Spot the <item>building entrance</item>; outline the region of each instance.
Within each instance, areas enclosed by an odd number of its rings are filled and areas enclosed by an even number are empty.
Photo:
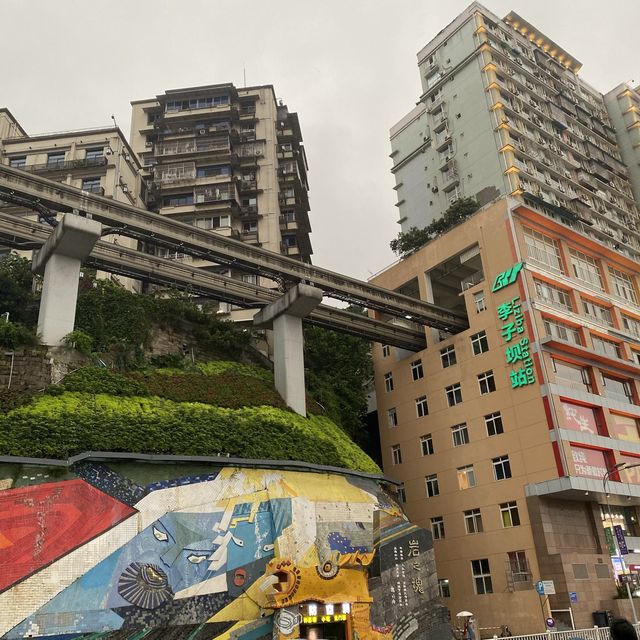
[[[331,623],[305,624],[300,625],[300,638],[308,640],[346,640],[346,622],[333,622]]]

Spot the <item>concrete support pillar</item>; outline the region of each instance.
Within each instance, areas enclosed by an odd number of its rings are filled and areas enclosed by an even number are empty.
[[[306,415],[306,399],[304,369],[304,346],[302,324],[302,318],[287,314],[283,314],[274,319],[273,323],[274,345],[274,375],[276,388],[290,408],[300,415]]]
[[[274,371],[275,387],[290,408],[300,415],[306,416],[306,406],[304,368],[304,347],[302,325],[302,318],[308,315],[322,301],[322,291],[308,285],[298,284],[283,296],[260,311],[253,319],[254,326],[273,329],[274,345]]]
[[[62,344],[62,338],[74,330],[79,276],[81,263],[90,253],[101,234],[102,225],[98,222],[71,214],[66,214],[41,249],[34,257],[32,267],[33,271],[44,276],[38,323],[38,333],[43,344],[49,346],[58,346]]]

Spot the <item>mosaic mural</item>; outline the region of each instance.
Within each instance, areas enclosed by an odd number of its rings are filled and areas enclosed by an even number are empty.
[[[407,640],[420,637],[450,639],[446,609],[437,601],[437,580],[430,534],[410,524],[390,494],[377,481],[350,475],[202,465],[84,461],[62,472],[42,466],[0,465],[0,638],[118,638],[263,639]]]

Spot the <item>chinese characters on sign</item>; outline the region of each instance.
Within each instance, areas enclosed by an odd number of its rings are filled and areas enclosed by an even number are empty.
[[[403,607],[408,607],[408,598],[405,567],[404,564],[404,551],[403,547],[398,545],[393,547],[395,585],[391,584],[391,601],[394,606]]]
[[[602,451],[578,447],[572,447],[571,452],[576,475],[584,477],[603,478],[607,472],[607,466],[604,455]]]
[[[505,340],[506,345],[505,350],[506,363],[513,366],[510,376],[511,385],[514,389],[535,383],[535,377],[533,361],[529,349],[529,339],[524,334],[524,320],[519,295],[499,305],[497,309],[498,318],[503,323],[501,327],[501,335]],[[522,268],[523,263],[518,263],[497,276],[492,287],[493,293],[515,282]]]
[[[416,538],[408,541],[409,549],[409,556],[415,558],[420,555],[419,542]],[[424,594],[424,585],[420,575],[412,577],[412,589],[417,593]],[[419,572],[420,568],[420,565],[418,561],[414,559],[412,563],[412,567],[414,571]]]

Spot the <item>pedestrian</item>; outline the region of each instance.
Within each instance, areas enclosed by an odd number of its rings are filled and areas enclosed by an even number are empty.
[[[632,624],[627,620],[623,618],[617,618],[611,621],[610,632],[613,640],[638,640],[636,632]]]
[[[500,636],[501,638],[512,637],[512,633],[509,628],[508,625],[501,625],[501,632]]]

